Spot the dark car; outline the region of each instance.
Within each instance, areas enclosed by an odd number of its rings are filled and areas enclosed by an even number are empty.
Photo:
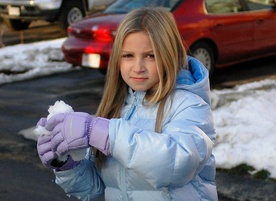
[[[68,37],[62,46],[63,53],[66,61],[74,65],[85,67],[96,68],[100,70],[106,70],[113,41],[119,23],[125,14],[138,7],[155,6],[161,6],[165,7],[172,12],[175,18],[187,52],[200,60],[210,72],[210,76],[215,68],[219,68],[232,65],[238,63],[276,54],[276,15],[275,2],[266,0],[163,0],[157,0],[153,1],[143,0],[118,0],[101,13],[95,14],[86,19],[79,21],[68,28]]]

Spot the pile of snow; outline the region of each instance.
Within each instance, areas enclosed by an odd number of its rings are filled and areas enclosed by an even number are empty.
[[[237,86],[232,89],[216,90],[212,90],[213,104],[213,112],[217,136],[216,145],[213,152],[216,158],[216,166],[222,168],[231,168],[241,164],[247,164],[254,167],[258,171],[265,169],[271,173],[271,177],[276,178],[276,156],[275,152],[276,148],[276,128],[275,124],[276,120],[276,79],[269,79]]]
[[[272,178],[276,178],[276,128],[275,124],[276,120],[276,79],[268,79],[262,81],[250,83],[238,86],[232,89],[212,90],[212,105],[215,124],[217,135],[217,141],[213,152],[216,158],[217,167],[222,168],[231,168],[244,163],[254,167],[256,171],[264,169],[270,172]],[[64,71],[68,71],[73,69],[70,64],[62,61],[63,56],[60,47],[64,39],[55,40],[23,45],[18,45],[0,48],[0,72],[5,70],[18,71],[26,71],[25,73],[6,75],[0,73],[0,84],[10,82],[17,81]],[[18,132],[29,139],[36,140],[37,136],[33,132],[34,128],[29,128]]]
[[[0,84],[8,83],[16,81],[20,81],[37,77],[45,76],[50,74],[64,72],[69,71],[74,69],[71,64],[67,63],[63,61],[63,54],[61,50],[61,46],[65,39],[60,39],[40,42],[28,44],[22,44],[0,48],[0,59],[1,63],[0,67]],[[2,72],[9,72],[7,73],[1,73]]]

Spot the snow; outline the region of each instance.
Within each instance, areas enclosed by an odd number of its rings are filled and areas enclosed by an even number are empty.
[[[254,82],[238,86],[232,89],[216,90],[212,90],[213,103],[216,102],[213,106],[213,113],[217,135],[216,145],[214,151],[217,166],[223,168],[230,168],[244,163],[254,167],[258,171],[264,169],[268,170],[271,174],[271,177],[276,178],[276,157],[275,153],[276,149],[276,128],[275,124],[276,120],[276,98],[276,79],[269,79],[256,82]]]
[[[22,44],[0,48],[0,61],[1,63],[0,68],[0,72],[17,72],[19,73],[6,74],[0,73],[0,84],[8,83],[16,81],[20,81],[37,77],[49,75],[55,73],[66,72],[64,71],[74,70],[74,68],[69,64],[65,62],[62,62],[63,54],[60,48],[65,39],[63,38],[55,40],[48,41],[44,41],[36,43],[26,44]]]
[[[270,178],[276,178],[276,128],[275,124],[276,120],[276,79],[272,78],[240,85],[230,89],[214,90],[211,91],[212,105],[214,119],[217,135],[216,143],[213,152],[216,158],[216,165],[220,168],[231,168],[241,164],[247,164],[255,168],[255,172],[264,169],[270,171]],[[22,45],[18,45],[0,48],[0,63],[1,61],[0,71],[17,71],[26,73],[13,74],[7,75],[0,73],[0,84],[18,81],[51,74],[73,70],[72,66],[62,60],[63,56],[60,47],[64,39],[54,40]],[[29,139],[36,140],[37,138],[34,133],[34,128],[25,128],[18,133]]]

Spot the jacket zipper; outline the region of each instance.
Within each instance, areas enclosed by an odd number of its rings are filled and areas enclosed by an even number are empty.
[[[122,167],[121,174],[121,186],[123,201],[128,201],[127,190],[126,183],[125,179],[126,181],[126,171],[124,167]],[[125,118],[127,120],[129,120],[133,114],[136,108],[137,104],[137,92],[134,92],[134,100],[132,104],[130,109],[129,109]]]
[[[134,112],[136,108],[137,104],[137,98],[138,100],[137,96],[137,92],[134,92],[134,100],[131,106],[131,107],[128,112],[125,119],[128,120],[130,119]]]

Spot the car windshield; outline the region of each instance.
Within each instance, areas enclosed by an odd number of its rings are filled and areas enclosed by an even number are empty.
[[[182,0],[130,0],[117,0],[117,1],[105,9],[104,13],[127,13],[134,9],[142,7],[153,7],[160,6],[165,7],[169,10],[172,11],[173,9],[177,4],[177,3]]]

